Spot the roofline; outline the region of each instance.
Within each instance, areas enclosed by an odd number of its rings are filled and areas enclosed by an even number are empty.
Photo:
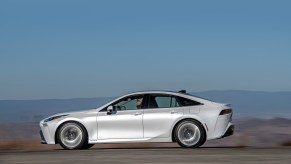
[[[191,100],[197,101],[203,104],[208,103],[206,104],[212,103],[214,102],[203,98],[202,98],[192,95],[185,93],[183,93],[175,91],[156,90],[149,90],[147,91],[138,91],[125,94],[105,104],[97,108],[98,109],[102,109],[106,106],[114,102],[115,101],[122,99],[122,98],[136,94],[148,94],[153,93],[168,94],[172,95],[171,94],[179,96],[186,98],[193,99]]]
[[[173,91],[157,90],[150,90],[146,91],[138,91],[129,93],[122,96],[120,97],[124,97],[136,94],[147,94],[154,93],[169,94],[173,94],[178,95],[183,97],[192,99],[196,101],[198,101],[202,103],[215,102],[211,100],[210,100],[194,95],[192,95],[186,92],[186,93],[181,92],[177,91]]]
[[[185,95],[189,95],[186,93],[182,93],[178,91],[174,91],[160,90],[147,90],[143,91],[137,91],[126,93],[126,95],[137,94],[141,93],[139,94],[147,93],[154,93],[158,92],[163,93],[175,93]]]

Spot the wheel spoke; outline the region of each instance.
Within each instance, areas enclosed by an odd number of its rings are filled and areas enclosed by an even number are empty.
[[[70,148],[74,148],[78,146],[81,143],[83,139],[83,133],[81,127],[75,124],[67,124],[63,126],[61,130],[60,137],[61,141],[66,147]]]
[[[201,135],[201,132],[198,126],[195,124],[191,122],[187,122],[179,126],[178,131],[178,135],[179,141],[183,144],[187,146],[192,146],[196,144],[197,144],[200,139]]]

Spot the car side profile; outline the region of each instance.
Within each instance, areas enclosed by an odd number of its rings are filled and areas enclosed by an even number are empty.
[[[233,112],[229,104],[224,104],[215,102],[187,94],[185,90],[177,92],[163,91],[148,91],[131,93],[120,97],[98,108],[84,111],[57,114],[40,121],[40,127],[41,143],[46,144],[59,144],[65,149],[87,149],[98,143],[125,143],[148,142],[177,142],[181,147],[188,148],[192,148],[199,147],[204,144],[206,140],[218,139],[232,135],[234,131],[234,126],[232,122],[232,116]]]

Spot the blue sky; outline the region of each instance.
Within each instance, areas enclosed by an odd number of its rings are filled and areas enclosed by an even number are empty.
[[[114,96],[133,91],[157,89],[166,90],[173,90],[186,89],[190,91],[221,90],[237,89],[242,90],[271,91],[291,91],[291,1],[248,0],[240,1],[187,1],[153,0],[139,1],[135,0],[79,1],[72,0],[64,1],[1,0],[0,5],[0,99],[36,99],[86,97]]]

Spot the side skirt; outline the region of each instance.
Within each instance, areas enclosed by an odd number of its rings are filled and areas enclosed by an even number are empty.
[[[101,143],[137,143],[154,142],[172,142],[172,139],[170,138],[143,138],[141,139],[106,139],[93,141],[89,141],[90,144]]]

